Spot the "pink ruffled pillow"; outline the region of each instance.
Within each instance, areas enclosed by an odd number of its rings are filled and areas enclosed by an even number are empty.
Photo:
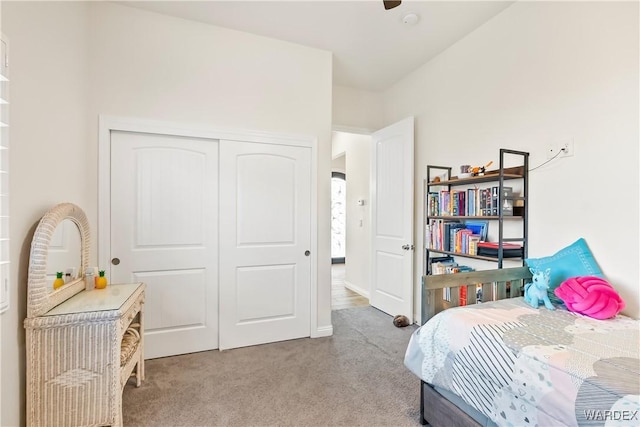
[[[625,307],[625,303],[611,285],[605,280],[599,277],[591,276],[579,276],[569,278],[562,282],[559,287],[554,290],[555,295],[563,301],[569,311],[579,313],[597,319],[606,319],[614,317]]]

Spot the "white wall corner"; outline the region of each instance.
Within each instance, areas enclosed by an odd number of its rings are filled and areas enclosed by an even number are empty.
[[[350,282],[345,280],[344,282],[344,286],[348,289],[359,294],[360,295],[368,299],[369,299],[369,291],[362,288]]]

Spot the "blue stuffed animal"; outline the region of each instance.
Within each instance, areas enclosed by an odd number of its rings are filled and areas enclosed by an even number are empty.
[[[532,283],[525,284],[524,301],[536,309],[542,303],[544,303],[545,307],[550,310],[554,310],[555,308],[552,304],[549,298],[548,293],[550,278],[550,269],[548,268],[544,271],[537,271],[537,272],[530,268],[532,275]]]

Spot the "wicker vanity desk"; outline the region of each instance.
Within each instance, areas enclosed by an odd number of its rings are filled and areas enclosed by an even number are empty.
[[[109,285],[105,290],[91,290],[80,292],[42,316],[25,319],[27,351],[28,355],[27,378],[29,394],[27,415],[28,425],[41,426],[57,426],[122,425],[122,391],[130,376],[134,374],[138,387],[144,378],[143,325],[144,283]]]
[[[93,278],[84,275],[90,258],[90,234],[86,214],[77,206],[70,203],[62,203],[55,206],[44,215],[35,231],[31,246],[27,292],[27,316],[24,322],[26,341],[26,425],[30,427],[85,426],[122,426],[122,391],[130,377],[134,376],[138,387],[144,378],[144,309],[145,283],[113,284],[103,289],[93,289]],[[80,250],[73,253],[75,261],[48,256],[56,230],[62,230],[61,224],[70,220],[77,227],[69,227],[74,235],[79,232]],[[79,276],[54,289],[46,270],[48,261],[57,270],[78,264]]]

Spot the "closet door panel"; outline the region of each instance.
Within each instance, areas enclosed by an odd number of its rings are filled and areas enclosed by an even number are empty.
[[[220,323],[220,348],[225,349],[310,336],[310,272],[311,212],[311,148],[302,147],[221,140],[220,145]]]
[[[147,283],[146,324],[146,357],[153,358],[218,348],[218,140],[132,132],[111,132],[111,258],[110,274],[112,282],[141,281]]]

